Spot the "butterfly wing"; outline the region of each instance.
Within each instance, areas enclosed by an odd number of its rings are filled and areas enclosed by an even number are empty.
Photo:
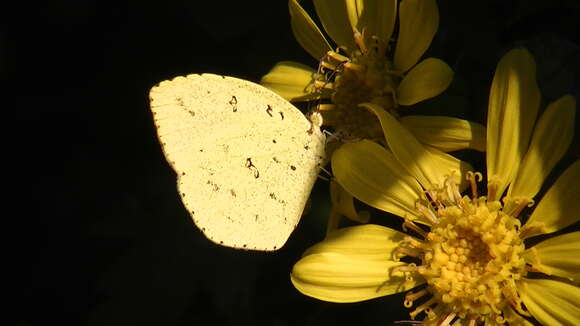
[[[298,223],[324,157],[324,136],[318,127],[311,124],[301,111],[273,92],[257,84],[240,79],[209,74],[198,75],[194,74],[162,82],[150,91],[150,100],[159,140],[168,161],[177,173],[178,188],[183,202],[196,224],[211,241],[222,245],[237,248],[268,251],[281,248]]]

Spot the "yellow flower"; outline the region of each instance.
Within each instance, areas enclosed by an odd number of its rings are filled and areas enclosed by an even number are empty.
[[[290,101],[303,101],[330,99],[332,104],[322,104],[318,106],[323,116],[324,124],[332,127],[342,140],[364,139],[383,140],[381,125],[373,114],[357,106],[362,103],[372,103],[397,116],[400,106],[409,106],[438,95],[448,87],[453,77],[453,71],[444,61],[434,58],[420,59],[430,44],[438,28],[439,18],[436,0],[403,0],[398,7],[398,0],[314,0],[314,6],[324,29],[337,46],[335,51],[310,17],[296,0],[289,0],[292,29],[296,38],[303,48],[319,62],[319,69],[315,71],[308,66],[294,62],[279,62],[260,82]],[[446,151],[471,148],[483,151],[485,146],[484,129],[481,125],[450,117],[428,117],[415,116],[401,120],[423,142]],[[398,12],[399,21],[396,45],[390,44]]]
[[[573,137],[576,100],[567,95],[550,104],[536,123],[540,95],[535,78],[535,63],[526,49],[515,49],[506,54],[500,61],[496,70],[490,93],[487,129],[487,196],[480,195],[477,183],[483,179],[482,174],[470,172],[462,174],[437,168],[430,151],[426,149],[388,113],[366,104],[380,118],[390,150],[368,140],[347,144],[339,148],[332,157],[332,166],[337,182],[356,198],[369,205],[404,218],[403,228],[408,234],[373,224],[343,228],[330,233],[324,241],[308,249],[293,269],[290,280],[301,293],[323,300],[335,302],[356,302],[418,288],[405,294],[404,307],[415,308],[409,315],[414,319],[419,315],[425,325],[533,325],[522,316],[532,317],[545,325],[580,325],[580,231],[560,234],[531,246],[523,241],[532,236],[555,232],[580,221],[580,159],[573,163],[548,190],[526,221],[527,213],[545,178],[567,150]],[[463,175],[470,185],[470,196],[460,194],[456,178]]]

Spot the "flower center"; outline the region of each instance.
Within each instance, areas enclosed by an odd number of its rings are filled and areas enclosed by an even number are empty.
[[[355,38],[358,48],[350,52],[348,56],[344,56],[336,52],[330,51],[322,61],[321,66],[331,71],[330,77],[333,78],[333,82],[328,82],[328,76],[320,76],[317,85],[331,92],[331,99],[334,106],[333,109],[336,113],[334,125],[348,137],[353,138],[382,139],[382,129],[376,116],[367,110],[357,107],[362,103],[369,103],[378,104],[393,114],[397,106],[395,96],[395,90],[402,76],[392,70],[392,63],[387,60],[384,48],[380,46],[380,40],[374,38],[366,39],[359,33],[355,33]]]
[[[503,213],[498,202],[487,203],[483,197],[474,202],[465,196],[459,205],[440,209],[438,213],[439,223],[435,225],[427,237],[429,249],[425,253],[424,262],[425,269],[419,272],[426,278],[432,294],[454,312],[463,317],[473,314],[484,315],[492,314],[499,315],[503,308],[516,293],[515,280],[519,279],[524,271],[525,263],[521,256],[525,248],[517,233],[519,221]]]
[[[431,211],[430,218],[434,222],[424,242],[406,241],[406,247],[410,245],[416,249],[421,249],[422,265],[416,267],[415,271],[427,280],[427,290],[422,294],[431,293],[433,297],[410,314],[413,318],[422,311],[426,311],[429,320],[444,316],[472,320],[485,317],[503,324],[502,312],[511,305],[518,310],[520,301],[516,288],[516,281],[526,274],[525,263],[522,255],[525,248],[523,242],[518,234],[520,225],[519,220],[503,212],[500,201],[487,201],[487,197],[478,197],[474,192],[474,198],[460,197],[457,185],[448,179],[445,188],[434,192],[430,192],[435,210],[419,204],[421,212]],[[405,305],[410,307],[417,298],[417,293],[407,294]],[[437,306],[431,309],[432,304]]]

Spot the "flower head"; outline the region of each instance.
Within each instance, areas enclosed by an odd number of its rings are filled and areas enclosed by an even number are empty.
[[[318,106],[323,116],[324,124],[330,126],[345,140],[372,139],[382,143],[383,138],[381,126],[375,115],[358,107],[362,103],[371,103],[396,116],[401,106],[410,106],[440,94],[450,85],[454,73],[444,61],[434,58],[420,59],[429,46],[438,28],[439,18],[436,0],[404,0],[398,5],[398,0],[349,0],[345,1],[323,0],[314,0],[314,6],[324,29],[337,46],[332,47],[319,29],[297,0],[289,0],[292,29],[297,40],[320,64],[317,71],[305,65],[294,62],[280,62],[261,80],[262,84],[272,89],[290,101],[302,101],[329,99],[331,104],[322,104]],[[412,130],[424,136],[423,127],[429,125],[435,137],[419,137],[424,142],[450,150],[472,148],[483,150],[483,127],[454,118],[437,118],[433,121],[422,117],[414,117],[403,122]],[[436,137],[450,129],[457,130],[452,138],[450,133]],[[399,22],[397,34],[393,36],[397,17]],[[391,42],[396,37],[396,43]]]
[[[372,224],[339,229],[329,235],[327,239],[309,249],[294,267],[291,278],[296,288],[303,293],[323,300],[337,302],[356,302],[417,288],[405,295],[404,307],[414,308],[410,313],[412,318],[422,319],[424,325],[531,325],[526,318],[532,317],[546,325],[580,324],[580,231],[557,235],[530,247],[524,240],[532,236],[558,231],[580,220],[580,203],[575,197],[580,190],[580,160],[572,164],[549,189],[526,220],[527,215],[544,180],[569,147],[573,136],[575,101],[571,96],[564,96],[550,104],[536,123],[540,95],[535,79],[535,62],[525,49],[515,49],[506,54],[499,62],[491,88],[487,127],[487,194],[480,194],[481,173],[452,171],[432,168],[437,163],[430,151],[426,149],[389,114],[367,106],[380,120],[390,150],[368,140],[344,145],[333,154],[332,163],[337,182],[352,195],[367,204],[404,218],[403,228],[408,234]],[[462,195],[459,185],[462,180],[467,182],[470,195]]]

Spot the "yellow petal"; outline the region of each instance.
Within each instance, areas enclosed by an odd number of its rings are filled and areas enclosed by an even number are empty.
[[[553,237],[542,242],[528,249],[524,253],[524,259],[536,269],[548,275],[554,275],[566,278],[576,282],[580,281],[580,260],[578,255],[580,254],[580,232],[573,232]]]
[[[406,116],[399,119],[401,123],[415,135],[420,142],[446,152],[467,149],[473,149],[479,151],[485,151],[485,127],[477,123],[455,118],[442,116]]]
[[[536,81],[536,71],[534,59],[527,50],[520,48],[511,51],[502,57],[496,69],[490,92],[487,125],[487,153],[488,187],[492,184],[496,189],[494,198],[488,198],[492,200],[500,198],[507,186],[513,179],[527,149],[532,128],[535,122],[540,101],[540,93]]]
[[[438,28],[439,16],[437,4],[435,0],[403,0],[400,5],[399,20],[400,18],[399,32],[394,59],[394,65],[397,70],[401,72],[405,72],[415,65],[429,46]]]
[[[340,214],[356,222],[363,223],[368,223],[370,216],[361,214],[358,213],[354,207],[353,196],[342,188],[338,182],[333,178],[330,183],[330,192],[333,208],[337,210]]]
[[[407,106],[415,104],[438,95],[445,91],[450,84],[453,78],[453,72],[449,66],[440,59],[432,58],[427,58],[414,67],[403,79],[399,85],[397,91],[397,100],[400,105]]]
[[[396,267],[405,266],[406,263],[392,261],[388,256],[394,246],[394,242],[402,236],[397,232],[387,228],[374,225],[367,225],[341,229],[335,232],[318,247],[314,247],[301,259],[294,266],[291,276],[292,282],[297,289],[304,294],[321,300],[335,302],[355,302],[362,301],[408,290],[422,283],[423,279],[411,280],[405,280],[403,273],[391,271]]]
[[[526,279],[521,280],[518,284],[518,287],[521,297],[529,312],[539,321],[544,325],[580,325],[580,287],[559,281],[544,279]]]
[[[406,234],[400,232],[386,227],[374,224],[363,225],[343,228],[331,232],[325,240],[311,247],[305,252],[303,256],[320,253],[336,253],[346,255],[355,256],[361,259],[374,260],[391,260],[393,256],[393,251],[404,238]]]
[[[371,206],[403,217],[407,216],[412,219],[416,218],[415,202],[423,196],[421,187],[404,169],[389,151],[377,144],[367,140],[354,143],[347,143],[338,148],[333,154],[331,161],[333,173],[338,183],[347,191],[359,200]]]
[[[432,189],[438,185],[442,185],[446,176],[454,172],[461,177],[470,167],[454,157],[447,155],[442,160],[443,153],[440,155],[435,155],[431,151],[426,149],[415,137],[411,132],[402,125],[389,113],[379,106],[371,103],[365,103],[360,105],[372,111],[379,119],[387,142],[389,147],[399,162],[411,175],[417,179],[424,189]]]
[[[575,110],[575,101],[572,96],[567,95],[550,104],[537,123],[529,148],[522,162],[516,178],[514,180],[508,191],[508,197],[514,197],[522,196],[531,199],[538,193],[545,179],[551,171],[555,164],[560,160],[567,150],[572,140],[574,132]]]
[[[296,62],[285,61],[279,62],[265,75],[261,79],[260,83],[264,86],[272,90],[285,99],[289,101],[306,101],[314,99],[319,96],[315,91],[313,84],[313,76],[315,72],[311,67]]]
[[[345,46],[349,49],[356,49],[356,45],[353,36],[353,31],[351,27],[347,12],[345,1],[327,0],[314,0],[314,5],[315,9],[324,29],[327,33],[338,46]]]
[[[430,116],[410,115],[399,119],[402,125],[409,129],[421,143],[434,147],[445,152],[449,152],[464,149],[473,149],[481,152],[485,151],[485,127],[478,123],[456,118],[439,116]]]
[[[580,220],[580,200],[577,199],[580,192],[580,160],[577,160],[562,174],[550,188],[541,200],[522,229],[521,233],[527,235],[523,238],[535,235],[554,232],[564,228]]]
[[[291,19],[291,25],[294,36],[302,47],[312,56],[318,61],[330,50],[332,49],[319,29],[310,17],[299,4],[297,0],[289,0],[289,8]]]
[[[365,34],[367,37],[377,36],[382,48],[379,52],[386,47],[391,36],[396,18],[397,0],[354,0],[352,1],[346,1],[346,8],[352,29]]]

